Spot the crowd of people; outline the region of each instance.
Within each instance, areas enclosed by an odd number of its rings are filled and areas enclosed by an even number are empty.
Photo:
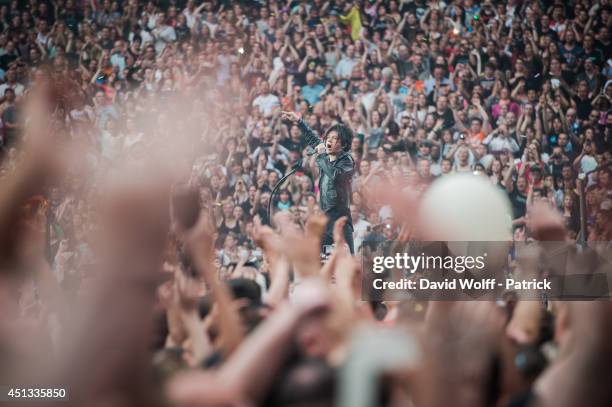
[[[578,176],[610,162],[610,40],[607,25],[611,7],[604,3],[499,4],[396,2],[337,3],[327,2],[278,4],[194,2],[12,2],[1,7],[3,33],[0,37],[0,65],[2,108],[3,174],[15,166],[20,103],[37,73],[46,68],[66,90],[57,108],[55,127],[68,137],[86,139],[92,168],[111,168],[116,160],[137,155],[153,141],[152,132],[170,140],[187,132],[196,134],[192,152],[198,152],[192,180],[205,200],[215,206],[221,262],[228,264],[242,256],[257,257],[249,232],[254,222],[269,223],[266,203],[275,184],[308,150],[297,125],[280,121],[280,110],[297,111],[318,134],[336,121],[349,125],[356,135],[351,151],[357,165],[352,198],[356,240],[359,244],[381,224],[393,224],[393,214],[381,204],[364,196],[367,186],[391,177],[405,188],[422,189],[439,176],[456,172],[478,172],[506,190],[513,204],[515,226],[524,224],[527,202],[545,199],[562,211],[574,238],[580,233]],[[608,240],[611,234],[604,221],[610,219],[610,171],[604,168],[591,174],[586,182],[587,222],[584,240]],[[289,211],[302,221],[316,210],[316,171],[307,157],[304,168],[273,198],[274,210]],[[59,188],[56,200],[77,204],[69,188]],[[56,219],[57,231],[72,221]]]
[[[367,390],[340,367],[357,357],[350,350],[358,322],[414,327],[412,348],[397,351],[426,356],[362,398],[377,397],[367,405],[526,405],[536,401],[545,406],[605,405],[612,400],[607,385],[612,369],[600,363],[610,354],[610,309],[607,303],[547,303],[529,302],[438,304],[360,302],[360,267],[343,248],[344,236],[336,229],[335,244],[321,268],[318,238],[324,226],[319,199],[316,159],[297,122],[284,120],[280,111],[296,112],[319,137],[336,122],[348,126],[354,133],[350,153],[355,162],[350,208],[357,256],[368,244],[420,235],[412,230],[415,202],[439,178],[462,172],[485,178],[507,195],[512,209],[511,225],[516,241],[549,236],[568,241],[609,242],[612,238],[612,51],[610,35],[612,1],[485,1],[364,0],[360,1],[14,0],[0,3],[0,186],[0,255],[2,259],[0,349],[28,376],[73,385],[74,400],[154,405],[157,392],[178,405],[349,405],[341,385]],[[297,170],[273,196],[278,181],[293,168]],[[374,363],[364,375],[376,381]],[[92,362],[105,367],[94,374]],[[588,338],[576,343],[575,332]],[[146,379],[155,372],[155,387]],[[129,184],[136,175],[147,180]],[[90,306],[70,307],[76,300]]]

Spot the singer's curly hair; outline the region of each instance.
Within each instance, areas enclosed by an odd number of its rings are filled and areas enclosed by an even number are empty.
[[[350,151],[353,137],[353,131],[349,127],[342,124],[334,124],[324,133],[323,139],[325,142],[330,132],[335,131],[338,135],[340,139],[342,146],[343,150],[346,152]]]

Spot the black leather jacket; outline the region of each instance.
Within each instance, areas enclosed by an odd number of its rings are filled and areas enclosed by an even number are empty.
[[[354,161],[350,153],[343,151],[337,155],[336,160],[330,161],[328,154],[324,153],[317,155],[316,162],[320,171],[319,183],[320,199],[320,205],[322,210],[330,215],[334,218],[350,215],[351,182],[354,171]],[[300,118],[298,125],[307,143],[314,148],[322,142],[315,134],[313,130]]]

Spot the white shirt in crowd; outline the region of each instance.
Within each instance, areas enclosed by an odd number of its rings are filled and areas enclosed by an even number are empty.
[[[5,93],[6,89],[10,88],[14,91],[16,96],[22,96],[25,89],[23,85],[17,82],[13,84],[11,84],[5,83],[1,85],[0,86],[0,97],[3,97]]]
[[[143,29],[139,34],[141,39],[140,45],[141,43],[141,45],[145,44],[149,42],[153,42],[154,40],[153,36],[146,30]],[[136,36],[132,33],[131,32],[129,36],[130,42],[132,45]]]
[[[496,152],[506,151],[508,150],[515,153],[521,149],[513,137],[503,137],[499,135],[493,136],[493,134],[489,134],[482,143],[489,147],[489,151]]]
[[[233,55],[224,54],[220,54],[217,58],[217,80],[218,84],[223,84],[230,79],[230,67],[233,62],[237,62],[238,60],[237,56]]]
[[[173,27],[168,25],[163,25],[163,26],[155,28],[152,32],[156,40],[155,45],[155,49],[157,54],[161,53],[165,47],[167,43],[170,43],[176,41],[176,35],[175,31]]]
[[[204,24],[207,26],[208,26],[210,33],[211,37],[215,38],[214,37],[216,32],[216,30],[218,27],[218,25],[210,22],[206,20],[204,20],[203,23]]]
[[[360,218],[353,224],[353,231],[354,249],[356,254],[362,244],[364,239],[368,233],[368,229],[371,225],[367,220]]]
[[[154,13],[150,14],[146,13],[144,13],[143,17],[146,18],[146,26],[151,30],[152,30],[156,27],[157,21],[161,16],[160,14]]]
[[[185,14],[187,28],[188,27],[191,31],[195,25],[197,21],[199,14],[191,13],[187,7],[183,12],[184,16]]]
[[[272,114],[275,108],[280,107],[280,99],[275,95],[270,93],[265,95],[260,95],[253,100],[253,105],[259,108],[266,117]]]
[[[125,58],[122,54],[118,53],[113,53],[111,56],[110,61],[112,66],[114,67],[118,67],[120,75],[123,75],[123,71],[125,67],[126,63]]]
[[[338,78],[350,78],[352,73],[353,69],[357,63],[357,59],[351,58],[344,56],[338,63],[336,67],[335,73]]]
[[[51,35],[47,34],[46,35],[41,32],[38,32],[36,39],[37,44],[38,43],[46,49],[47,49],[49,44],[50,36]]]
[[[80,109],[74,109],[70,112],[70,116],[72,120],[79,121],[83,121],[87,120],[91,121],[95,120],[95,113],[91,107],[87,105]]]

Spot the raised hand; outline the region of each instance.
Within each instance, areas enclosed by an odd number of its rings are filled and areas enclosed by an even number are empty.
[[[180,310],[183,314],[188,315],[197,312],[198,299],[202,290],[201,281],[190,278],[187,277],[184,272],[177,270],[174,275],[175,279],[176,299],[180,308]]]
[[[282,111],[281,114],[281,118],[285,120],[287,120],[291,122],[296,122],[299,120],[299,116],[294,112]]]
[[[345,215],[336,221],[333,228],[333,236],[334,242],[336,245],[336,247],[340,247],[345,242],[344,233],[343,234],[344,227],[348,219]]]
[[[558,211],[546,204],[542,203],[534,203],[528,214],[527,227],[534,238],[541,241],[562,241],[566,239],[567,235],[567,231],[565,227],[564,219]]]

